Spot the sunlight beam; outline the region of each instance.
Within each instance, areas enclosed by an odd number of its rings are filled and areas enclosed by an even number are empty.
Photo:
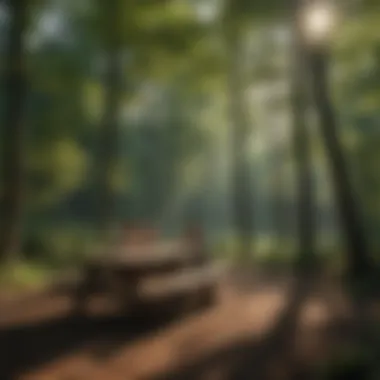
[[[301,9],[300,16],[300,26],[306,43],[310,45],[324,45],[328,43],[337,23],[337,12],[330,1],[320,0],[304,5]]]

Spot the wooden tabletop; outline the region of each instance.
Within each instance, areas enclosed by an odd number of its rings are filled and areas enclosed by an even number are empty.
[[[201,287],[208,284],[217,283],[218,279],[226,272],[227,268],[224,263],[217,263],[213,265],[204,265],[200,267],[192,268],[173,274],[158,275],[150,278],[148,278],[139,283],[138,291],[140,295],[153,298],[170,293],[174,290],[179,292]]]
[[[170,241],[168,242],[162,242],[131,244],[120,246],[116,246],[112,248],[107,252],[98,255],[92,259],[92,262],[100,265],[109,266],[120,266],[130,268],[134,268],[145,267],[143,268],[165,265],[163,264],[177,263],[189,260],[191,257],[191,250],[189,246],[180,241]]]

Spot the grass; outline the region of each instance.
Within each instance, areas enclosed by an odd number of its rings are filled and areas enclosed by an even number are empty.
[[[47,267],[40,264],[25,262],[21,262],[17,263],[9,264],[0,269],[0,289],[13,292],[16,291],[30,289],[35,289],[45,286],[54,276],[54,271]]]

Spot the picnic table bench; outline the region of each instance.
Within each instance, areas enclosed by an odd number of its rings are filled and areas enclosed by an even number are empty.
[[[174,241],[160,241],[156,238],[145,240],[136,239],[110,248],[108,252],[93,257],[86,265],[85,276],[83,283],[76,295],[76,309],[82,310],[88,297],[97,292],[106,292],[132,311],[141,310],[168,302],[183,310],[211,304],[215,301],[217,280],[221,273],[221,268],[210,264],[205,256],[201,258],[198,251],[201,246],[190,239],[182,239]]]
[[[159,275],[141,280],[136,288],[140,299],[144,300],[144,306],[147,308],[161,307],[165,301],[182,313],[187,313],[194,310],[212,305],[215,302],[217,294],[217,283],[224,270],[223,266],[217,265],[206,264],[186,269],[175,273]]]

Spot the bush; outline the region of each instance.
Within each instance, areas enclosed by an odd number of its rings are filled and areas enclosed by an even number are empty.
[[[5,288],[8,290],[15,290],[34,287],[38,287],[43,285],[47,283],[53,276],[53,272],[46,267],[28,262],[20,262],[2,267],[0,271],[0,286]]]
[[[42,263],[45,265],[62,268],[62,267],[75,266],[80,265],[84,259],[89,245],[93,240],[94,234],[83,228],[63,227],[46,227],[28,235],[25,240],[23,255],[30,261]]]

